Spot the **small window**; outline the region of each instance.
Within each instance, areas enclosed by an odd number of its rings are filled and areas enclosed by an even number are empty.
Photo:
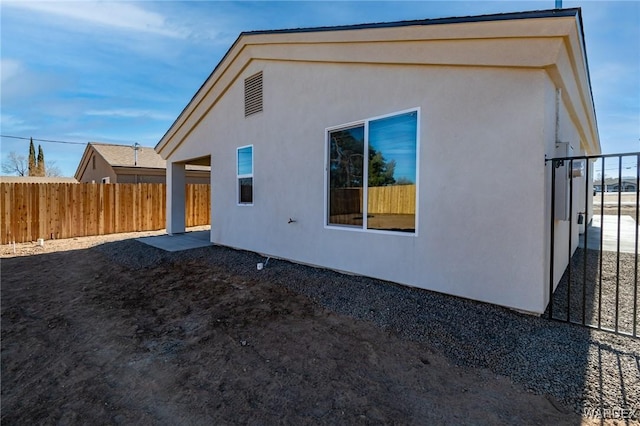
[[[260,72],[248,78],[244,81],[245,96],[245,117],[258,113],[263,111],[263,73]]]
[[[101,183],[106,184],[110,183],[110,177],[104,177],[101,179]]]
[[[237,148],[237,180],[238,200],[238,204],[249,205],[253,204],[253,145],[248,146]]]

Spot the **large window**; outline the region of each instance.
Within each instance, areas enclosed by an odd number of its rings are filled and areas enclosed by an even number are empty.
[[[238,204],[249,205],[253,204],[253,146],[245,146],[237,149],[237,178]]]
[[[328,130],[328,199],[327,224],[333,226],[342,226],[356,229],[416,233],[416,199],[418,140],[418,110],[412,110],[407,112],[366,120],[362,122],[335,128]]]

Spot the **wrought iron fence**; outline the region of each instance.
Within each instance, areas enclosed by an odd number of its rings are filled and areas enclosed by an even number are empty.
[[[546,314],[548,318],[620,334],[638,337],[638,256],[640,200],[639,194],[640,178],[640,151],[636,153],[565,157],[549,159],[551,166],[551,180],[549,268],[549,288],[550,300]],[[566,268],[558,280],[558,267]]]

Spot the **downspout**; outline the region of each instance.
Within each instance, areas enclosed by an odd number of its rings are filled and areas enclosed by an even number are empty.
[[[562,89],[558,88],[557,90],[556,88],[555,110],[555,143],[561,142],[559,141],[560,127],[560,105]]]

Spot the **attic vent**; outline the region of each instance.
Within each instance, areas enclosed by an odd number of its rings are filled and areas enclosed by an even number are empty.
[[[263,73],[261,72],[245,79],[245,117],[258,113],[263,111]]]

